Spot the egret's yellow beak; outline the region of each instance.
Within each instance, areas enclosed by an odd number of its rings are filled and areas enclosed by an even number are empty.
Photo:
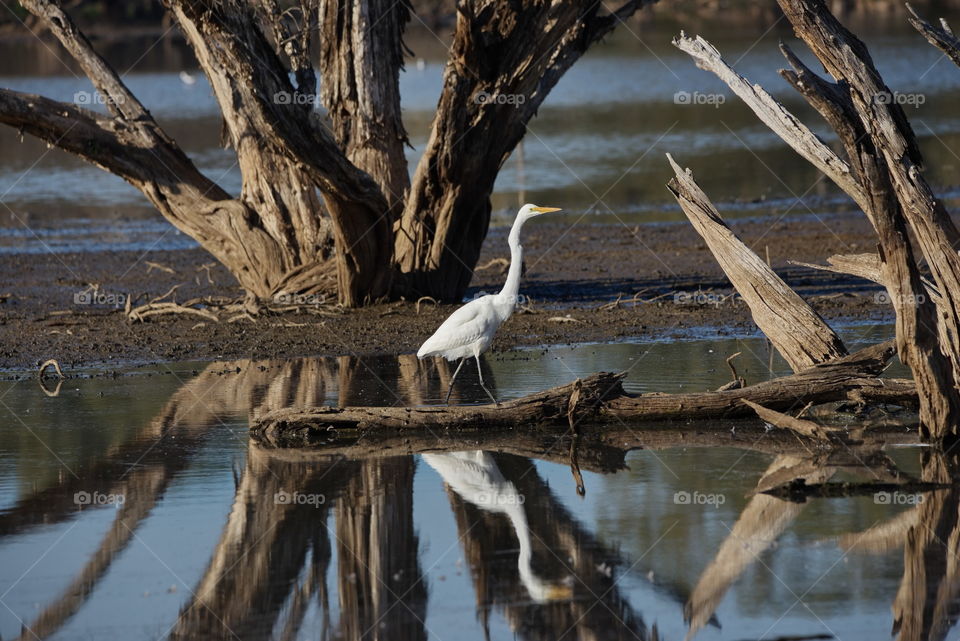
[[[550,601],[568,600],[573,597],[573,591],[571,587],[564,585],[551,585],[547,590],[546,598]]]
[[[533,207],[531,210],[541,214],[544,213],[556,212],[561,210],[560,208],[550,207]]]

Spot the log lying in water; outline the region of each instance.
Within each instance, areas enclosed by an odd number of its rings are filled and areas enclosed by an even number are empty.
[[[254,435],[275,442],[316,432],[338,430],[427,432],[452,428],[509,428],[536,425],[562,425],[567,428],[574,422],[677,420],[754,416],[754,410],[743,402],[748,400],[774,410],[783,411],[809,403],[821,403],[849,399],[898,403],[915,402],[916,390],[911,381],[876,378],[894,352],[892,341],[870,347],[850,355],[785,376],[739,389],[678,394],[627,394],[622,387],[623,374],[601,373],[564,385],[506,402],[500,405],[399,407],[320,407],[309,409],[284,409],[266,413],[251,428]]]

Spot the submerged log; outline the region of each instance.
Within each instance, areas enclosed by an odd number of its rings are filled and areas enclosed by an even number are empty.
[[[486,429],[540,425],[569,426],[571,417],[578,422],[681,420],[754,416],[754,410],[744,401],[751,401],[773,410],[783,411],[809,403],[833,402],[850,398],[902,404],[915,402],[916,390],[910,381],[877,379],[894,352],[893,341],[888,341],[832,361],[804,369],[796,373],[738,389],[677,394],[654,393],[634,395],[625,392],[621,383],[626,374],[600,373],[567,384],[496,405],[398,407],[319,407],[308,409],[283,409],[265,414],[250,428],[254,435],[272,441],[282,441],[285,436],[298,438],[310,433],[336,430],[428,432],[435,429],[466,428]],[[578,389],[577,399],[571,409],[571,398]]]

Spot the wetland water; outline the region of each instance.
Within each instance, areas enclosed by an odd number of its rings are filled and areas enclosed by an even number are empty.
[[[907,541],[907,527],[928,527],[948,541],[958,506],[956,492],[898,495],[790,502],[764,495],[750,496],[761,478],[782,468],[803,468],[806,479],[875,480],[877,460],[816,461],[799,449],[777,454],[762,428],[708,447],[679,440],[628,452],[589,448],[580,455],[586,496],[578,496],[564,449],[495,451],[449,448],[394,456],[377,441],[338,449],[276,450],[249,440],[248,422],[270,409],[324,404],[435,403],[442,393],[434,372],[406,356],[359,359],[345,357],[157,365],[67,379],[54,397],[34,380],[4,382],[5,419],[0,426],[0,631],[4,639],[32,638],[21,626],[52,639],[360,639],[617,639],[650,638],[654,624],[664,639],[752,639],[830,635],[846,640],[888,638],[895,618],[905,620],[903,639],[940,638],[930,630],[952,626],[957,581],[942,545]],[[760,338],[578,346],[493,354],[485,360],[486,380],[506,399],[604,368],[629,370],[626,388],[633,392],[714,388],[731,378],[724,359],[739,350],[738,372],[753,383],[786,370]],[[886,468],[921,477],[932,464],[922,448],[890,447],[879,453]],[[851,327],[843,333],[851,348],[873,342],[890,333],[888,327]],[[478,402],[484,395],[467,369],[459,402]],[[635,428],[620,433],[637,447],[647,438]]]
[[[494,222],[509,222],[520,201],[563,207],[568,220],[630,223],[684,219],[664,185],[672,175],[663,154],[669,152],[695,172],[698,182],[726,216],[813,215],[848,207],[844,196],[770,132],[719,81],[669,44],[672,37],[691,24],[663,21],[640,29],[621,29],[575,64],[556,86],[528,128],[521,169],[516,152],[506,161],[493,194]],[[22,143],[14,130],[0,127],[0,195],[10,210],[0,217],[0,252],[137,250],[191,247],[196,244],[159,217],[139,192],[124,181],[27,136]],[[181,42],[145,40],[98,40],[96,44],[120,70],[131,88],[206,175],[232,193],[239,193],[241,180],[234,152],[220,146],[220,115],[213,95]],[[928,178],[947,198],[954,198],[960,145],[960,71],[899,18],[853,26],[869,45],[877,65],[890,87],[912,101],[906,108],[927,160]],[[702,22],[697,27],[746,78],[760,83],[830,142],[837,142],[819,118],[776,73],[785,64],[777,49],[779,39],[794,41],[782,22],[768,30]],[[29,40],[0,43],[0,86],[98,107],[90,84],[43,45]],[[403,114],[410,139],[411,171],[425,144],[441,87],[446,48],[432,35],[414,29],[407,40],[415,54],[400,77]],[[811,68],[819,69],[800,47],[795,47]],[[183,71],[193,74],[193,85],[180,80]]]
[[[953,490],[916,495],[812,500],[803,505],[752,493],[762,478],[781,469],[802,469],[807,479],[875,479],[875,460],[814,461],[805,453],[765,451],[762,427],[717,446],[682,442],[582,458],[586,497],[578,497],[565,451],[550,447],[522,452],[436,451],[397,454],[354,450],[296,452],[263,448],[248,439],[249,422],[268,409],[324,404],[436,403],[444,396],[435,371],[406,356],[171,364],[86,373],[45,391],[33,379],[0,383],[0,635],[4,639],[407,639],[648,639],[655,624],[662,639],[739,639],[818,638],[882,640],[896,627],[903,639],[949,638],[958,609],[955,555],[957,496]],[[505,165],[492,200],[501,222],[521,199],[565,208],[570,220],[640,223],[681,219],[663,186],[670,175],[662,154],[668,150],[689,167],[726,216],[814,215],[845,206],[842,198],[740,106],[720,84],[667,44],[683,25],[664,23],[635,36],[622,30],[572,68],[529,126],[522,170],[515,154]],[[0,127],[1,253],[173,249],[196,246],[156,215],[134,188],[65,154]],[[738,371],[752,383],[786,371],[759,338],[715,339],[520,350],[485,358],[485,377],[505,400],[600,370],[629,370],[626,388],[634,392],[714,389],[731,378],[724,358],[739,350]],[[219,146],[220,119],[203,78],[186,85],[179,72],[194,70],[181,45],[100,42],[136,94],[209,176],[234,193],[241,183],[233,154]],[[960,135],[960,73],[903,24],[863,33],[889,85],[925,99],[908,110],[928,160],[930,179],[952,197]],[[0,44],[0,85],[66,100],[89,94],[90,86],[34,42]],[[811,115],[778,77],[777,27],[757,40],[753,31],[699,28],[739,70],[802,114]],[[441,81],[443,48],[428,35],[410,43],[422,62],[412,60],[401,80],[413,159],[423,147]],[[875,457],[914,476],[937,475],[946,465],[919,449],[890,446]],[[844,331],[850,348],[890,336],[890,327],[861,326]],[[466,367],[454,402],[482,402],[474,369]],[[724,104],[676,104],[676,93],[724,94]],[[634,431],[625,447],[645,443]]]

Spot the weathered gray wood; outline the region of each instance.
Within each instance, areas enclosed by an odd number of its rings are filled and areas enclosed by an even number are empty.
[[[672,44],[692,57],[699,68],[713,73],[733,90],[756,115],[800,155],[828,176],[863,208],[867,197],[861,186],[855,179],[847,162],[840,157],[805,125],[759,85],[751,83],[738,73],[723,60],[719,51],[710,43],[701,37],[692,38],[682,34],[672,40]]]
[[[827,258],[827,265],[823,265],[791,260],[787,262],[791,264],[818,270],[854,276],[883,285],[881,270],[881,262],[878,255],[873,253],[850,255],[834,255]]]
[[[258,438],[279,442],[286,437],[304,439],[311,434],[321,437],[332,430],[354,430],[364,433],[398,431],[416,433],[455,428],[460,430],[528,427],[546,425],[569,427],[570,400],[579,385],[579,394],[574,411],[575,421],[635,421],[703,419],[751,416],[755,413],[744,401],[750,401],[780,411],[810,403],[823,403],[851,398],[903,404],[914,402],[916,390],[909,381],[887,381],[876,378],[894,352],[892,340],[784,377],[733,390],[675,394],[626,394],[622,387],[622,374],[600,373],[572,383],[505,402],[499,405],[398,407],[319,407],[308,409],[283,409],[262,414],[251,426],[251,432]]]
[[[527,130],[527,123],[562,75],[587,49],[650,0],[627,0],[610,10],[601,3],[582,6],[577,3],[493,0],[461,3],[437,115],[411,188],[404,151],[407,138],[401,118],[398,77],[405,51],[401,36],[412,11],[408,0],[300,0],[282,3],[275,0],[203,2],[163,0],[203,68],[223,115],[223,142],[235,148],[242,177],[242,193],[232,197],[199,172],[52,0],[26,0],[22,5],[60,40],[107,100],[111,119],[69,105],[0,89],[0,121],[69,151],[124,178],[140,189],[165,217],[209,251],[235,276],[254,303],[283,294],[337,293],[340,303],[350,306],[417,293],[438,299],[459,300],[467,288],[489,224],[489,198],[498,170]],[[325,116],[315,109],[317,80],[309,55],[319,42]]]
[[[937,291],[925,286],[919,274],[907,234],[907,226],[894,180],[887,168],[889,159],[875,149],[886,144],[870,134],[866,123],[871,116],[858,111],[848,82],[830,83],[813,73],[783,44],[781,48],[794,70],[780,72],[827,121],[839,135],[847,154],[847,161],[838,159],[801,123],[758,86],[751,86],[721,59],[718,51],[702,38],[692,39],[681,36],[674,44],[695,58],[699,66],[715,73],[730,86],[768,126],[809,161],[823,171],[862,208],[876,229],[880,240],[880,265],[855,263],[840,258],[832,270],[860,275],[885,285],[897,316],[898,347],[904,360],[912,369],[921,389],[921,412],[924,431],[950,431],[960,415],[960,395],[956,394],[957,360],[952,354],[956,331],[948,309],[944,321],[939,322],[935,306],[952,307],[951,300],[940,301]],[[902,108],[894,104],[888,116],[888,127],[902,137],[903,156],[909,160],[920,156]],[[862,44],[857,41],[844,49],[849,55],[865,57],[874,87],[883,86]],[[938,242],[928,226],[928,247],[936,245],[932,252],[942,251],[942,241],[951,234],[948,226]],[[821,46],[827,50],[837,42],[826,39]],[[814,9],[828,14],[822,2]],[[941,353],[940,345],[944,345],[948,356]],[[890,92],[872,95],[893,96]],[[894,101],[873,100],[882,103]]]
[[[944,19],[940,19],[941,26],[937,27],[922,19],[908,2],[906,5],[909,11],[908,20],[930,43],[939,49],[951,59],[955,64],[960,65],[960,41]]]
[[[694,227],[704,240],[731,282],[750,308],[754,321],[795,371],[847,354],[840,339],[819,315],[776,274],[770,267],[742,242],[724,222],[706,195],[693,179],[692,173],[688,170],[684,171],[668,153],[667,157],[675,173],[675,177],[668,185]]]
[[[319,18],[323,33],[320,43],[321,97],[330,119],[335,138],[350,160],[358,167],[370,174],[379,185],[392,212],[397,215],[407,195],[410,183],[404,149],[408,141],[401,115],[399,83],[399,73],[403,63],[404,47],[401,36],[413,10],[407,0],[320,0]]]
[[[883,279],[897,314],[898,346],[905,362],[912,368],[920,390],[922,429],[941,437],[956,434],[960,420],[960,396],[957,392],[957,382],[960,378],[960,257],[957,253],[960,240],[956,227],[919,172],[920,152],[903,110],[875,68],[865,46],[836,20],[822,0],[779,0],[794,29],[839,83],[833,86],[812,73],[787,48],[783,50],[795,71],[783,74],[838,131],[869,199],[864,210],[878,231]],[[939,296],[935,303],[926,294],[908,239],[906,223],[912,228],[932,273]]]
[[[481,0],[457,3],[456,23],[443,80],[443,87],[427,144],[416,168],[395,239],[395,258],[401,272],[397,287],[414,297],[428,295],[439,300],[459,302],[471,278],[490,219],[490,194],[499,169],[527,131],[527,125],[555,84],[589,47],[651,0],[627,0],[606,14],[602,3]]]
[[[791,430],[805,437],[822,441],[829,441],[834,438],[839,438],[840,434],[838,430],[830,429],[811,421],[798,418],[766,408],[748,399],[742,401],[754,410],[760,418],[770,424],[783,429]]]

